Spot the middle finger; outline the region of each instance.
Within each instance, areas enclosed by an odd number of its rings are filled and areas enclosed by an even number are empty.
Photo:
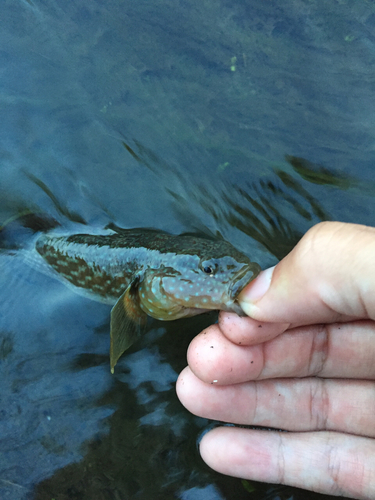
[[[256,381],[227,386],[219,386],[202,382],[187,368],[180,373],[176,388],[179,399],[190,412],[204,418],[245,425],[256,425],[294,431],[330,430],[371,437],[375,437],[375,428],[374,424],[375,404],[374,396],[375,383],[370,381],[327,380],[314,377],[302,379],[283,379]]]

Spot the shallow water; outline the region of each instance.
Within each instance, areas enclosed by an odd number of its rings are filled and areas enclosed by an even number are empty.
[[[122,227],[153,227],[176,233],[191,231],[221,235],[265,268],[284,256],[307,229],[320,220],[338,220],[374,224],[374,86],[375,40],[373,34],[375,8],[372,2],[290,0],[282,3],[254,1],[178,1],[82,0],[78,2],[31,0],[3,0],[0,36],[0,140],[0,213],[2,222],[26,210],[48,213],[63,224],[80,220],[97,227],[113,222]],[[76,499],[179,498],[183,500],[322,498],[296,489],[250,483],[216,474],[203,464],[196,449],[196,438],[210,423],[189,414],[177,400],[173,384],[186,362],[186,348],[196,333],[216,319],[214,314],[168,324],[154,323],[152,330],[122,358],[113,377],[109,371],[109,307],[79,297],[54,280],[29,269],[19,256],[0,254],[0,364],[2,387],[0,393],[0,497],[14,499]]]

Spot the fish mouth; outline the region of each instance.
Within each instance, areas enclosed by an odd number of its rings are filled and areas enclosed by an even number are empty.
[[[232,300],[236,300],[237,297],[244,287],[248,284],[260,274],[261,268],[257,263],[252,263],[249,265],[244,267],[236,276],[230,291],[230,295]]]

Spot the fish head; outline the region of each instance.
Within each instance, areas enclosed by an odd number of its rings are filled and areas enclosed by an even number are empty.
[[[210,310],[219,310],[232,311],[243,316],[243,312],[236,299],[242,289],[259,274],[261,268],[257,263],[253,262],[245,255],[233,248],[230,244],[223,242],[218,247],[209,242],[205,251],[188,254],[176,254],[165,261],[168,265],[162,265],[155,269],[148,269],[140,286],[139,295],[141,308],[149,315],[155,318],[165,320],[171,320],[194,315]]]

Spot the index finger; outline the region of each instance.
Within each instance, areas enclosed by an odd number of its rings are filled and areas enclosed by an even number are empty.
[[[303,326],[285,332],[270,341],[250,346],[236,345],[223,335],[218,325],[212,325],[194,338],[188,349],[188,364],[193,373],[202,381],[219,385],[227,385],[256,380],[275,378],[316,376],[335,378],[375,379],[375,366],[373,362],[375,354],[375,321],[358,321],[350,323],[342,324]]]

